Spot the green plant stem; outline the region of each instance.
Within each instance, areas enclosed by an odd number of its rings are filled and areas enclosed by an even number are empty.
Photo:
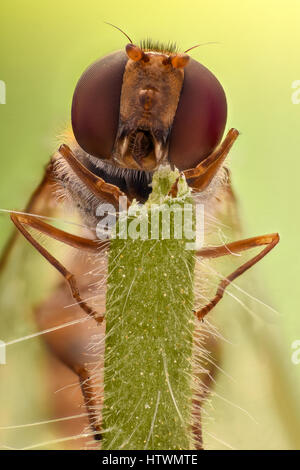
[[[106,329],[104,389],[103,426],[102,449],[166,449],[192,449],[193,445],[191,426],[192,414],[192,359],[194,320],[192,309],[193,299],[194,252],[186,249],[186,238],[175,239],[172,232],[170,239],[150,240],[135,239],[122,240],[117,237],[111,241],[109,257],[107,298],[106,303]],[[175,178],[172,171],[161,176],[168,176],[169,180],[165,187],[160,183],[156,188],[154,180],[152,201],[163,201]],[[188,192],[182,196],[168,201],[169,206],[192,202]],[[163,186],[163,194],[157,197]],[[163,226],[161,222],[160,227],[160,236]],[[152,229],[150,220],[148,230]],[[152,207],[150,203],[147,212]]]

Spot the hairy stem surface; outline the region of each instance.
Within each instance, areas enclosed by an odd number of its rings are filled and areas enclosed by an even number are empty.
[[[177,211],[186,204],[190,204],[193,218],[193,207],[191,197],[185,181],[178,181],[178,194],[174,199],[167,195],[178,174],[165,169],[156,174],[153,183],[153,191],[148,201],[138,215],[130,215],[118,224],[117,228],[129,231],[138,227],[140,233],[149,236],[157,220],[151,211],[156,203],[160,212],[176,209],[170,215],[170,239],[164,239],[168,218],[160,217],[158,224],[159,239],[122,239],[118,236],[112,240],[109,254],[108,285],[106,305],[106,329],[103,420],[103,436],[102,449],[193,449],[191,426],[192,406],[192,358],[194,319],[192,310],[193,304],[194,252],[186,249],[187,238],[184,233],[181,238],[177,238],[179,229],[183,227],[185,213],[176,219]]]

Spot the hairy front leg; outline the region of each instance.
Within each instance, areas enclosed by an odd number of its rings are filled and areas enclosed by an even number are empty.
[[[239,133],[236,129],[232,128],[229,131],[226,137],[219,147],[213,152],[205,159],[201,162],[194,168],[183,171],[186,178],[190,187],[195,191],[200,192],[205,190],[211,182],[214,177],[223,164],[233,144],[238,137]]]
[[[117,186],[110,184],[106,182],[101,178],[96,175],[86,168],[76,157],[72,151],[67,145],[63,144],[59,149],[59,152],[68,163],[76,175],[99,200],[105,200],[111,203],[118,209],[119,207],[119,201],[120,197],[127,197],[127,208],[130,206],[131,202],[126,194],[121,191]]]

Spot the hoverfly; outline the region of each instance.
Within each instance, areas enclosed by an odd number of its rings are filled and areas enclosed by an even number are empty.
[[[220,144],[226,126],[227,106],[224,90],[214,75],[206,68],[188,55],[189,50],[179,54],[174,44],[165,45],[147,40],[135,46],[129,38],[129,42],[124,51],[117,51],[93,63],[81,76],[74,91],[72,107],[72,128],[66,140],[52,157],[40,184],[35,191],[23,213],[12,213],[11,218],[16,227],[35,249],[60,272],[69,286],[75,302],[91,319],[94,328],[95,320],[104,333],[103,323],[104,315],[103,309],[94,309],[86,298],[87,283],[79,290],[74,272],[69,270],[32,235],[31,229],[87,253],[98,253],[106,250],[107,244],[95,239],[96,209],[100,202],[109,202],[118,207],[120,196],[127,196],[128,206],[134,198],[142,203],[148,198],[153,173],[159,166],[167,163],[179,169],[185,176],[195,198],[199,198],[209,212],[213,214],[219,209],[214,209],[215,201],[223,199],[230,190],[229,173],[226,166],[226,158],[239,133],[236,129],[230,129]],[[239,253],[255,247],[261,247],[261,251],[221,281],[215,294],[207,303],[194,313],[200,321],[220,302],[227,286],[271,251],[280,239],[276,233],[236,241],[218,246],[207,246],[197,251],[197,256],[208,259]],[[47,340],[54,353],[78,375],[92,427],[96,438],[101,438],[101,422],[95,411],[99,406],[99,384],[94,384],[87,358],[81,351],[87,342],[81,327],[77,347],[70,348],[50,335]],[[34,215],[40,208],[42,198],[56,197],[57,191],[71,202],[85,225],[90,228],[88,236],[74,235],[52,226]],[[49,321],[44,314],[45,309],[58,309],[57,300],[65,299],[65,294],[56,294],[56,298],[41,308],[38,323],[45,328],[49,327]],[[4,259],[13,243],[12,238],[4,255]],[[199,449],[202,445],[200,436],[198,440]],[[200,434],[199,428],[194,432]]]

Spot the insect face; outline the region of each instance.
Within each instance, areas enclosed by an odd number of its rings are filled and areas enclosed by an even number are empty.
[[[173,48],[160,47],[149,43],[143,48],[128,43],[125,51],[116,52],[96,62],[87,69],[80,79],[74,93],[72,108],[72,122],[75,138],[83,150],[94,157],[105,160],[112,165],[118,167],[152,172],[162,163],[167,161],[181,170],[195,166],[214,150],[221,140],[226,122],[227,108],[225,94],[219,82],[209,70],[185,54],[177,54]]]

